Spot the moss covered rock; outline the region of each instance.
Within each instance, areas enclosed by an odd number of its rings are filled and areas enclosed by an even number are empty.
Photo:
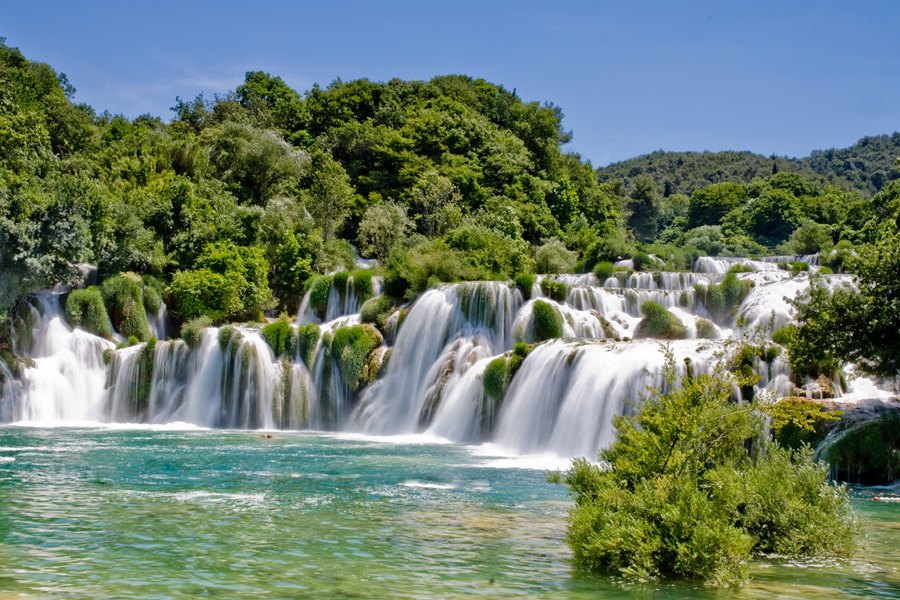
[[[391,298],[385,295],[380,295],[369,299],[362,305],[360,317],[362,322],[375,325],[384,334],[386,324],[389,318],[395,309],[395,303]]]
[[[101,286],[101,290],[109,316],[115,329],[122,335],[126,337],[134,337],[141,341],[147,340],[150,336],[149,326],[146,317],[143,295],[144,284],[140,276],[129,272],[116,275],[105,280]]]
[[[181,332],[181,337],[188,346],[193,349],[199,346],[202,340],[204,330],[212,325],[212,320],[206,316],[200,316],[182,325]]]
[[[660,304],[652,301],[645,301],[641,307],[641,311],[644,316],[637,329],[638,335],[642,337],[649,337],[667,339],[680,339],[684,338],[687,332],[684,326],[679,319]]]
[[[560,338],[563,334],[563,319],[561,313],[553,304],[540,300],[534,302],[532,309],[533,315],[533,333],[536,343],[550,339]]]
[[[74,327],[78,327],[101,337],[112,338],[112,328],[101,291],[95,287],[73,290],[69,295],[66,301],[65,310],[67,321]]]
[[[382,342],[382,335],[371,323],[337,328],[331,341],[331,352],[334,359],[338,360],[344,381],[351,390],[356,390],[362,385],[366,383],[366,367],[370,353],[380,346]]]
[[[297,341],[297,349],[300,359],[305,363],[308,368],[311,368],[315,357],[315,352],[320,336],[320,329],[318,325],[314,324],[307,324],[298,326]]]
[[[287,316],[282,316],[278,320],[267,325],[262,329],[261,334],[263,338],[272,349],[275,356],[295,356],[297,347],[297,337],[289,319]]]
[[[327,275],[315,276],[310,283],[310,295],[309,304],[313,310],[320,314],[324,315],[327,309],[329,293],[335,276]]]

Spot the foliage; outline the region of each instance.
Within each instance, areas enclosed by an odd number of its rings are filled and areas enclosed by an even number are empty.
[[[836,476],[848,481],[870,485],[894,483],[900,475],[900,410],[895,406],[883,405],[878,409],[873,411],[871,407],[866,407],[866,412],[871,411],[875,414],[851,415],[849,411],[824,443],[823,456],[833,465]]]
[[[499,404],[505,393],[510,377],[507,358],[504,356],[500,356],[489,362],[484,371],[483,376],[483,382],[484,392],[488,399],[495,404]]]
[[[365,212],[359,226],[358,238],[362,255],[382,260],[386,259],[394,247],[407,242],[410,234],[414,229],[414,224],[407,215],[407,208],[400,204],[388,201],[368,208]]]
[[[579,567],[636,579],[671,577],[698,579],[719,586],[745,580],[751,552],[773,552],[795,556],[846,554],[853,550],[856,527],[844,490],[827,484],[825,468],[813,462],[809,451],[793,453],[761,439],[763,421],[750,405],[731,402],[733,382],[722,373],[683,378],[680,386],[666,394],[652,392],[636,415],[616,417],[617,441],[599,454],[603,468],[578,458],[563,477],[575,498],[575,507],[569,517],[567,539]],[[674,362],[669,354],[667,361],[668,382],[674,385]],[[754,453],[747,453],[747,439],[754,439]]]
[[[568,250],[560,240],[553,238],[548,241],[536,249],[534,254],[535,266],[535,271],[539,273],[555,274],[572,272],[575,266],[576,260],[576,253]]]
[[[842,412],[828,409],[819,402],[805,398],[795,397],[781,399],[774,403],[763,408],[772,418],[771,427],[774,438],[781,447],[798,450],[804,445],[815,447],[824,439],[834,421],[838,421]]]
[[[202,339],[202,331],[212,325],[210,317],[203,315],[186,322],[181,326],[181,338],[192,349],[198,347]]]
[[[368,299],[362,306],[360,312],[360,320],[364,323],[369,323],[375,325],[379,330],[383,332],[388,319],[394,311],[396,307],[396,303],[387,295],[381,295]]]
[[[327,309],[329,296],[334,278],[334,275],[321,275],[313,278],[309,285],[310,292],[309,304],[317,313],[324,314]]]
[[[377,329],[370,325],[365,324],[339,328],[335,331],[331,346],[332,355],[339,363],[344,382],[354,391],[367,383],[378,374],[366,370],[369,354],[382,344],[382,338]]]
[[[701,318],[696,318],[697,338],[708,339],[718,339],[718,332],[714,324],[709,320]]]
[[[557,302],[564,302],[568,296],[569,290],[569,286],[565,283],[553,280],[549,278],[545,278],[541,280],[540,285],[542,291],[544,295]]]
[[[750,283],[744,280],[738,279],[735,272],[728,272],[720,284],[711,284],[704,289],[701,288],[704,303],[714,318],[720,322],[729,318],[747,295],[750,290]]]
[[[514,282],[516,286],[520,291],[524,299],[527,300],[531,299],[533,288],[536,278],[534,274],[530,273],[519,273],[514,278]]]
[[[611,276],[615,270],[613,263],[606,261],[602,261],[595,265],[592,271],[595,276],[601,285]]]
[[[686,329],[679,319],[660,304],[653,301],[647,300],[641,306],[641,311],[644,316],[638,327],[638,335],[645,337],[650,337],[668,339],[680,339],[686,336]]]
[[[121,273],[105,280],[100,287],[108,313],[114,327],[122,335],[126,337],[134,336],[140,341],[146,341],[150,336],[149,326],[147,321],[143,297],[144,284],[139,275],[132,273]]]
[[[641,271],[645,270],[649,266],[653,266],[653,262],[649,255],[644,252],[638,251],[633,254],[631,258],[633,266],[635,271]]]
[[[535,300],[532,306],[533,322],[533,333],[535,342],[539,342],[550,339],[560,338],[563,334],[563,318],[559,311],[553,304],[540,300]]]
[[[296,346],[297,336],[294,329],[291,324],[291,320],[286,315],[282,315],[279,319],[263,327],[261,335],[271,348],[276,358],[283,355],[293,357],[296,352]]]
[[[104,338],[112,338],[112,330],[109,317],[107,313],[102,294],[97,287],[73,290],[69,295],[66,301],[65,310],[67,320],[74,327],[79,327],[89,332]]]
[[[297,343],[298,356],[302,359],[308,368],[312,368],[313,363],[315,356],[315,352],[320,336],[320,329],[318,325],[314,324],[307,324],[298,326]]]

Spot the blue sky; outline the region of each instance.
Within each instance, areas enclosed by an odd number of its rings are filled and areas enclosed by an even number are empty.
[[[77,89],[76,99],[96,108],[133,117],[146,112],[168,119],[175,98],[229,91],[241,83],[245,71],[260,69],[278,75],[302,93],[314,83],[325,85],[335,79],[428,79],[438,74],[463,73],[515,88],[521,98],[560,105],[565,115],[564,126],[575,133],[570,148],[599,166],[655,150],[751,150],[759,153],[802,156],[814,149],[847,146],[863,136],[900,131],[900,1],[625,1],[436,1],[302,2],[156,1],[151,3],[35,1],[6,2],[0,11],[0,35],[31,59],[44,61],[66,74]]]

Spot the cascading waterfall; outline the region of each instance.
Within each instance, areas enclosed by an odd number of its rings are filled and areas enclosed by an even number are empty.
[[[651,386],[664,387],[662,340],[640,339],[643,304],[656,301],[683,325],[688,339],[668,343],[680,370],[688,357],[695,372],[708,371],[734,340],[767,341],[775,330],[792,322],[793,308],[789,301],[809,287],[810,275],[782,270],[778,264],[798,257],[757,260],[701,257],[690,273],[616,272],[601,283],[593,274],[538,277],[526,300],[515,286],[506,282],[451,283],[425,292],[413,306],[386,314],[380,345],[357,357],[352,347],[333,346],[337,333],[374,327],[361,322],[361,303],[351,278],[333,278],[326,303],[313,311],[308,294],[290,331],[295,338],[289,352],[277,358],[257,328],[237,326],[203,329],[186,340],[167,340],[165,305],[147,319],[157,340],[117,349],[114,343],[66,325],[58,295],[33,296],[22,326],[11,336],[15,354],[26,359],[11,367],[0,360],[0,421],[98,421],[164,423],[178,421],[206,427],[350,430],[382,435],[424,432],[432,436],[465,443],[488,441],[518,453],[549,453],[563,457],[591,456],[614,439],[613,417],[631,409]],[[779,396],[816,392],[811,384],[797,390],[783,355],[752,359],[761,377],[753,389]],[[733,265],[743,265],[737,277],[752,284],[746,299],[728,315],[707,309],[706,287],[721,283]],[[563,339],[536,343],[534,308],[537,301],[549,304],[560,318]],[[487,371],[496,362],[508,370],[501,397],[490,395],[486,388]],[[844,392],[872,395],[872,382],[856,379]],[[831,287],[851,282],[848,276],[828,275],[821,278]],[[543,285],[552,283],[553,299],[544,294]],[[814,257],[799,257],[815,270]]]

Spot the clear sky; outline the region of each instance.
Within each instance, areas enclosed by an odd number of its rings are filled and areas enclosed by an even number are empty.
[[[251,2],[168,0],[141,3],[129,2],[8,0],[0,8],[0,35],[31,59],[46,62],[65,74],[78,90],[75,100],[131,117],[147,112],[169,120],[174,99],[234,90],[248,70],[264,70],[280,76],[299,92],[340,79],[428,79],[438,74],[461,73],[483,78],[517,91],[521,98],[560,105],[575,139],[567,146],[599,166],[656,150],[749,150],[765,154],[804,156],[814,149],[849,146],[862,136],[900,131],[900,1],[761,0],[671,1],[471,1],[467,0]]]

